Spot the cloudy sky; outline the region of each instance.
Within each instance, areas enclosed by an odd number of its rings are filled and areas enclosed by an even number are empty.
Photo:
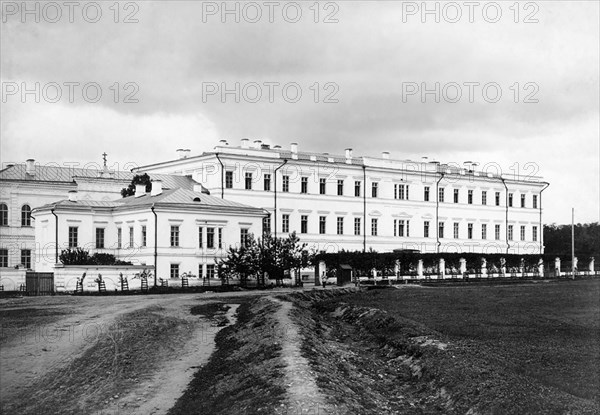
[[[78,2],[70,9],[62,3],[37,3],[3,2],[1,34],[1,163],[21,162],[30,157],[41,163],[101,162],[101,153],[108,152],[111,166],[141,165],[174,158],[176,148],[190,148],[193,155],[213,148],[221,138],[235,144],[245,137],[285,146],[298,141],[301,150],[341,153],[350,146],[356,155],[376,156],[388,150],[394,158],[420,160],[422,156],[456,164],[471,159],[483,165],[497,163],[508,174],[539,175],[552,184],[544,194],[545,222],[570,223],[571,207],[575,207],[577,222],[599,221],[600,192],[599,5],[598,1],[487,2],[427,2],[427,11],[421,2],[364,1],[227,3],[227,11],[221,2],[163,1],[119,2],[116,8],[112,2]]]

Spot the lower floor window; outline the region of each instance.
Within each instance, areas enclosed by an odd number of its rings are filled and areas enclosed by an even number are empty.
[[[21,264],[27,269],[31,269],[31,250],[27,249],[23,249],[25,250],[21,250]]]
[[[0,249],[0,267],[8,267],[8,249]]]
[[[172,279],[179,278],[179,264],[171,264],[170,267],[170,278]]]
[[[206,270],[207,270],[206,275],[206,277],[211,279],[214,278],[215,278],[215,265],[213,264],[208,264]]]

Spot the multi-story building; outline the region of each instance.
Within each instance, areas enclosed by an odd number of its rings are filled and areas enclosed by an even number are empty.
[[[228,248],[245,242],[249,234],[261,231],[263,219],[268,213],[261,209],[181,188],[163,190],[161,180],[153,180],[151,193],[146,193],[143,185],[137,185],[135,195],[111,201],[79,200],[76,191],[71,191],[68,199],[45,205],[34,209],[36,241],[39,245],[37,271],[52,271],[62,248],[82,247],[91,253],[113,253],[118,259],[131,262],[135,265],[151,265],[155,267],[156,275],[161,278],[179,278],[183,272],[208,278],[216,277],[216,261],[225,256]]]
[[[534,253],[543,252],[542,227],[542,192],[549,185],[536,176],[523,178],[503,174],[496,165],[488,165],[478,170],[470,166],[392,159],[386,151],[379,157],[354,157],[352,149],[346,149],[344,156],[299,151],[297,143],[292,143],[290,149],[267,145],[257,139],[252,146],[248,139],[243,139],[240,146],[231,146],[224,140],[211,151],[190,157],[185,154],[177,159],[144,166],[133,170],[151,174],[169,174],[189,176],[206,187],[213,196],[265,209],[271,216],[265,219],[264,227],[277,236],[284,236],[294,231],[317,251],[362,250],[372,249],[383,252],[404,249],[418,250],[422,252],[483,252]]]
[[[89,168],[62,167],[56,163],[42,164],[36,163],[32,158],[23,164],[11,164],[0,170],[0,274],[2,269],[19,267],[29,269],[36,269],[35,217],[31,215],[32,210],[43,205],[65,199],[69,191],[76,190],[80,200],[99,201],[111,201],[120,197],[120,191],[129,185],[135,174],[129,171],[115,171],[95,165]],[[193,181],[190,177],[161,175],[154,174],[153,179],[161,180],[165,189],[174,189],[179,188],[200,191],[204,190],[201,185]]]

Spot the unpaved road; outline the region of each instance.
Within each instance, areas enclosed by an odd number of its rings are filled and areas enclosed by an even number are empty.
[[[116,410],[120,413],[134,414],[165,414],[181,394],[196,370],[207,361],[214,348],[214,337],[219,329],[201,316],[191,315],[190,310],[193,306],[211,302],[234,303],[236,298],[260,295],[274,295],[273,291],[263,293],[249,292],[129,296],[83,297],[62,296],[50,297],[28,297],[0,300],[1,329],[0,336],[0,413],[11,413],[16,400],[21,402],[26,391],[37,388],[38,383],[59,370],[63,371],[109,335],[139,328],[123,322],[123,318],[133,312],[154,313],[174,318],[187,324],[188,335],[178,337],[174,352],[162,353],[151,373],[145,373],[142,379],[132,379],[129,390],[120,395],[106,396],[103,407],[94,410]],[[42,408],[27,407],[25,413]],[[229,314],[230,320],[235,309],[234,304]],[[111,350],[106,350],[106,355],[115,352]],[[148,347],[154,347],[149,339]]]

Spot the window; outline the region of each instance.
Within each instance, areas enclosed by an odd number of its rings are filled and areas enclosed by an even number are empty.
[[[308,193],[308,177],[301,177],[301,193],[306,194]]]
[[[403,200],[407,200],[408,198],[408,185],[400,184],[395,184],[394,187],[394,197],[397,199]]]
[[[289,175],[284,175],[282,179],[282,192],[289,192],[289,187],[290,179]]]
[[[508,206],[511,207],[513,206],[513,193],[509,193],[508,198]]]
[[[361,195],[361,181],[355,181],[354,187],[354,191],[355,197],[360,197]]]
[[[409,221],[407,220],[398,220],[398,236],[400,237],[409,236],[408,233],[408,225]]]
[[[455,222],[453,225],[453,235],[454,239],[459,239],[459,223]]]
[[[146,247],[147,245],[147,230],[146,225],[142,225],[141,230],[141,245],[142,247]]]
[[[208,227],[210,228],[206,228],[206,245],[207,249],[214,249],[215,245],[215,229],[212,227]]]
[[[495,234],[495,238],[496,240],[500,240],[500,225],[496,223],[494,232]]]
[[[459,203],[459,189],[454,189],[454,199],[454,203]]]
[[[482,191],[482,202],[481,200],[482,205],[487,205],[487,191]]]
[[[371,235],[373,236],[377,236],[378,234],[378,219],[374,218],[372,218],[371,221]]]
[[[487,224],[482,224],[481,227],[481,238],[482,240],[486,240],[487,238]]]
[[[538,205],[538,197],[537,195],[533,195],[532,203],[532,207],[535,209],[537,209]]]
[[[263,187],[264,191],[270,191],[271,189],[271,174],[264,174],[263,181]]]
[[[438,200],[440,203],[445,201],[444,200],[445,188],[442,187],[438,189]]]
[[[429,232],[430,222],[428,221],[424,221],[424,227],[423,236],[426,238],[430,237],[429,236]]]
[[[22,251],[21,249],[21,264],[27,269],[31,269],[31,250],[27,249],[23,249]]]
[[[468,190],[468,204],[473,204],[473,190]]]
[[[179,264],[170,264],[170,277],[171,279],[175,279],[179,278]]]
[[[271,220],[270,216],[268,217],[264,217],[262,222],[263,230],[263,234],[270,234],[271,232]]]
[[[173,247],[178,247],[179,245],[179,226],[171,226],[170,229],[170,246]]]
[[[252,173],[250,172],[246,172],[245,175],[245,189],[247,190],[251,190],[252,188]]]
[[[500,206],[500,192],[495,192],[495,204],[496,206]]]
[[[513,225],[508,225],[508,240],[513,240]]]
[[[429,201],[430,199],[430,188],[431,187],[427,186],[425,187],[424,188],[424,201]]]
[[[537,242],[538,238],[538,228],[537,226],[533,226],[532,229],[532,240],[535,242]]]
[[[225,174],[225,187],[229,189],[233,188],[233,172],[231,171],[226,171]]]
[[[74,248],[78,246],[78,228],[76,227],[69,227],[68,230],[68,242],[69,248]]]
[[[324,216],[320,216],[319,219],[319,233],[321,234],[325,234],[326,232],[326,217]]]
[[[223,228],[218,228],[218,248],[221,249],[223,248]]]
[[[129,248],[133,248],[134,246],[134,229],[133,227],[129,227]]]
[[[377,198],[378,196],[378,184],[379,183],[376,182],[372,183],[372,196],[373,198]]]
[[[282,232],[285,233],[289,233],[289,228],[290,218],[289,214],[283,214],[282,217]]]
[[[8,226],[8,208],[6,204],[2,203],[0,205],[0,226]]]
[[[117,228],[117,249],[121,249],[122,247],[122,230],[121,228]]]
[[[103,228],[96,228],[95,237],[95,245],[96,249],[103,249],[105,246],[105,229]]]
[[[343,196],[344,185],[344,181],[340,179],[338,180],[337,181],[337,195],[342,196]]]
[[[199,248],[203,248],[203,229],[204,228],[200,227],[198,229],[198,246]]]
[[[520,240],[523,241],[525,240],[525,226],[520,226]]]
[[[438,237],[440,238],[444,238],[444,224],[445,223],[441,222],[439,223],[438,224]]]
[[[207,264],[206,269],[206,278],[211,279],[215,278],[215,265],[213,264]]]
[[[204,276],[203,268],[203,264],[199,264],[198,269],[198,276],[201,278],[205,277]]]
[[[21,226],[31,226],[31,209],[29,205],[23,205],[21,211]]]
[[[249,242],[249,230],[245,228],[241,228],[243,229],[240,229],[240,245],[245,247],[248,246]]]
[[[361,218],[354,218],[354,235],[360,235],[361,233]]]
[[[342,217],[337,217],[337,234],[339,235],[343,235],[343,230],[344,218]]]
[[[525,207],[526,196],[525,194],[521,194],[520,197],[521,204],[521,208],[525,208],[526,206]]]
[[[319,181],[319,190],[320,194],[326,194],[326,179],[324,178],[320,178]]]
[[[306,215],[302,215],[301,218],[301,228],[300,232],[303,233],[308,233],[308,216]]]
[[[0,267],[8,267],[8,249],[0,249]]]
[[[473,239],[473,223],[468,223],[468,233],[467,235],[468,239]]]

